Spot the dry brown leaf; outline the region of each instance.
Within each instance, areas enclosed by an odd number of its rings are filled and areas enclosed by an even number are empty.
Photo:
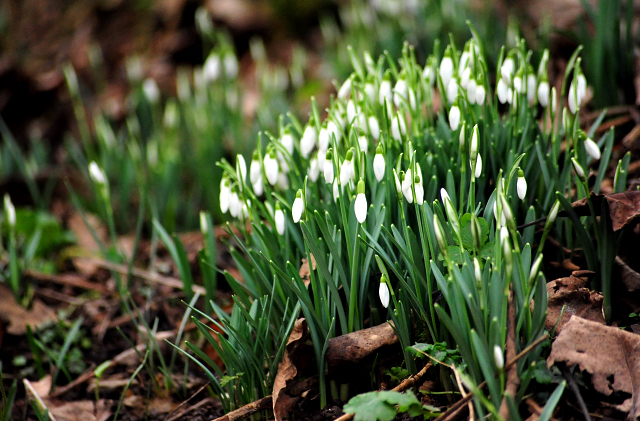
[[[273,398],[273,411],[275,420],[279,421],[283,420],[292,408],[296,400],[287,394],[285,391],[288,382],[292,380],[296,377],[298,370],[292,358],[291,354],[295,348],[297,342],[306,336],[307,327],[305,319],[301,318],[296,321],[291,333],[287,342],[286,348],[283,359],[279,365],[277,374],[274,383],[272,396]]]
[[[549,298],[548,303],[548,310],[546,322],[546,329],[551,330],[557,324],[556,332],[560,332],[573,314],[574,315],[602,324],[605,323],[602,311],[602,303],[603,299],[602,294],[591,291],[586,287],[588,282],[588,276],[593,274],[593,272],[587,271],[574,271],[570,277],[560,278],[550,282],[547,285],[548,294]],[[563,316],[558,323],[561,312]]]
[[[626,400],[618,409],[629,413],[629,419],[635,419],[640,416],[640,336],[617,328],[603,325],[577,317],[572,317],[553,343],[551,353],[547,361],[547,366],[551,367],[555,362],[563,362],[569,365],[578,364],[581,370],[585,370],[592,374],[592,382],[596,390],[608,396],[616,391],[620,391],[632,394],[632,398]]]
[[[600,195],[592,193],[591,197],[597,217],[600,215],[601,203],[603,199],[607,201],[612,222],[614,232],[627,228],[633,227],[640,219],[640,191],[631,191],[629,192],[617,193],[609,195]],[[590,210],[587,198],[572,203],[572,207],[578,216],[583,216],[590,215]],[[562,211],[557,215],[566,216],[566,212]]]
[[[347,363],[351,364],[360,362],[363,359],[374,352],[385,346],[394,344],[398,342],[398,338],[390,323],[384,323],[379,325],[340,336],[329,340],[328,348],[326,354],[327,363],[330,368],[338,366]]]
[[[620,276],[623,283],[627,291],[631,292],[635,291],[640,290],[640,274],[628,266],[623,260],[616,256],[614,263],[617,267],[620,272]]]
[[[15,301],[14,296],[10,290],[3,285],[0,285],[0,319],[8,322],[7,333],[14,335],[21,335],[25,334],[27,325],[35,329],[43,324],[57,319],[55,311],[47,306],[41,301],[37,299],[34,300],[31,309],[26,309],[20,305]]]
[[[306,286],[308,286],[310,282],[310,275],[311,273],[308,261],[308,260],[304,258],[301,260],[302,264],[299,270],[299,274],[305,285]],[[316,270],[316,262],[314,257],[311,253],[310,256],[311,256],[312,268],[314,270]]]

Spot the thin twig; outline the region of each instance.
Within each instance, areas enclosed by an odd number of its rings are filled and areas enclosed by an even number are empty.
[[[473,396],[472,390],[466,396],[455,403],[451,406],[442,414],[434,421],[444,421],[452,418],[452,415],[456,414],[458,409],[467,403]],[[513,365],[541,343],[549,337],[547,335],[543,335],[526,348],[512,360],[508,362],[505,366],[505,370],[509,369]],[[486,380],[477,386],[477,390],[482,389],[486,384]]]
[[[201,387],[187,399],[182,402],[170,412],[165,416],[165,421],[170,421],[175,418],[182,415],[182,414],[175,415],[178,410],[184,406],[196,396],[203,390],[207,387],[209,386],[210,382],[207,382]],[[185,413],[187,412],[186,410]]]
[[[168,421],[174,421],[179,418],[196,409],[201,407],[206,404],[212,402],[216,402],[219,408],[220,402],[215,400],[211,397],[206,397],[200,401],[181,412],[176,414],[170,418],[165,420]]]
[[[591,421],[591,417],[589,413],[585,403],[581,395],[577,385],[567,367],[561,367],[561,371],[564,377],[567,381],[571,390],[575,396],[577,400],[578,405],[580,409],[583,414],[585,421]]]
[[[433,366],[432,362],[428,362],[417,374],[408,378],[403,380],[399,385],[392,389],[392,391],[401,392],[408,389],[412,387],[426,374],[427,370]],[[352,413],[349,413],[341,416],[335,419],[334,421],[345,421],[352,420],[356,414]]]
[[[261,399],[250,403],[230,412],[227,414],[214,420],[215,421],[236,421],[247,417],[263,410],[270,409],[272,406],[272,396],[270,395]]]
[[[506,359],[511,360],[515,358],[516,354],[516,321],[515,306],[513,302],[513,290],[511,284],[508,298],[507,321]],[[507,399],[509,397],[513,398],[516,394],[520,381],[519,379],[516,365],[512,365],[506,372],[507,376],[505,390],[499,413],[502,419],[508,421],[510,413]]]

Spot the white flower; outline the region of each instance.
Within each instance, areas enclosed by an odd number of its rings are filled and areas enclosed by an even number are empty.
[[[402,193],[402,186],[399,179],[398,175],[395,169],[393,169],[394,178],[395,182],[396,191],[398,195],[401,195]]]
[[[358,183],[357,189],[358,193],[354,205],[354,211],[357,219],[360,224],[364,223],[366,219],[368,207],[367,200],[364,192],[365,188],[364,181],[361,179]]]
[[[231,193],[229,180],[225,177],[222,178],[220,189],[220,208],[222,213],[225,214],[229,210],[230,204],[230,195]]]
[[[535,102],[536,96],[536,85],[537,83],[535,75],[533,73],[529,73],[527,76],[527,100],[529,104],[533,104]]]
[[[154,79],[150,78],[146,78],[143,83],[143,90],[147,98],[151,103],[155,103],[159,100],[160,96],[160,91],[157,84]]]
[[[260,177],[255,181],[257,182],[252,182],[253,189],[256,196],[260,196],[262,195],[264,191],[264,187],[262,175],[260,175]]]
[[[313,182],[317,181],[318,177],[319,177],[320,171],[318,161],[318,156],[316,153],[311,159],[309,165],[308,173],[309,179]]]
[[[362,135],[361,135],[359,136],[358,137],[358,145],[359,143],[360,150],[365,152],[365,155],[368,151],[368,139],[366,136]]]
[[[587,83],[586,80],[585,75],[580,72],[577,78],[578,86],[578,92],[577,90],[579,100],[579,104],[581,103],[584,98],[586,94]]]
[[[486,91],[484,85],[480,83],[477,83],[475,94],[476,103],[480,105],[483,105],[485,101],[486,97]]]
[[[388,308],[390,297],[389,289],[386,283],[382,279],[379,286],[379,296],[381,303],[382,304],[384,308]]]
[[[454,105],[450,108],[449,115],[449,121],[451,129],[451,130],[456,131],[459,126],[461,114],[457,102],[454,102]]]
[[[327,126],[322,126],[319,132],[318,137],[318,148],[320,152],[326,152],[329,146],[330,142],[330,134],[328,129]]]
[[[581,102],[577,98],[577,94],[575,86],[576,85],[572,82],[569,89],[568,94],[568,102],[569,108],[572,114],[575,114],[578,106],[576,105],[580,103]]]
[[[293,153],[294,145],[294,138],[290,131],[287,128],[283,134],[280,140],[280,142],[290,155],[294,154]]]
[[[317,132],[315,126],[311,123],[306,126],[306,127],[303,133],[302,137],[300,141],[300,150],[301,154],[305,159],[308,158],[311,152],[314,148],[316,144],[317,138]]]
[[[413,203],[412,184],[412,173],[411,169],[408,169],[406,173],[402,182],[402,191],[408,203]]]
[[[513,81],[513,87],[514,91],[518,93],[522,93],[524,88],[523,77],[523,71],[522,69],[517,72],[517,73]]]
[[[338,179],[336,178],[333,183],[333,195],[334,201],[336,201],[338,200],[340,191],[338,183]]]
[[[468,46],[470,45],[468,43],[465,47],[465,48],[460,57],[460,59],[458,69],[458,74],[461,75],[468,69],[467,65],[470,57],[469,50]]]
[[[276,158],[274,150],[273,149],[267,153],[264,159],[264,168],[266,177],[268,181],[272,186],[276,184],[278,179],[279,171],[279,166],[278,161]]]
[[[393,96],[391,84],[390,80],[385,78],[381,81],[378,98],[380,105],[384,105],[385,101],[389,104],[392,102]]]
[[[107,179],[105,173],[103,172],[95,161],[91,161],[89,165],[89,173],[94,182],[103,186],[107,184]]]
[[[392,119],[391,132],[392,136],[396,141],[401,142],[402,136],[406,134],[406,125],[404,120],[398,112]]]
[[[329,150],[326,154],[325,162],[323,167],[324,177],[326,183],[333,183],[334,179],[334,169],[331,150]]]
[[[408,85],[405,79],[399,79],[393,89],[393,101],[395,105],[399,108],[403,100],[408,103],[408,89],[409,91]]]
[[[376,154],[374,158],[373,165],[374,173],[377,181],[381,181],[385,175],[385,171],[386,163],[384,157],[382,153],[382,148],[378,147]]]
[[[219,55],[215,53],[211,53],[207,58],[204,64],[203,71],[203,77],[205,82],[212,82],[218,80],[221,74],[222,64]]]
[[[351,148],[347,153],[346,159],[342,163],[340,169],[340,185],[344,186],[351,181],[355,181],[355,169],[353,161],[353,151]]]
[[[585,149],[588,155],[589,155],[595,160],[599,160],[601,156],[601,154],[600,150],[598,146],[591,138],[587,138],[584,143]]]
[[[4,204],[5,216],[8,223],[10,227],[15,227],[16,223],[16,213],[15,208],[13,204],[9,195],[5,193],[4,200]]]
[[[378,121],[375,115],[370,115],[372,116],[369,116],[367,121],[368,123],[369,131],[372,136],[376,141],[379,139],[380,135],[380,129]]]
[[[465,70],[460,73],[459,71],[460,77],[460,86],[463,88],[467,88],[469,82],[471,77],[471,69],[472,68],[468,67],[463,69]],[[460,67],[459,70],[463,70]]]
[[[504,80],[504,79],[501,78],[498,82],[496,89],[498,96],[498,98],[501,104],[505,104],[508,100],[508,91],[509,89],[507,85]]]
[[[477,178],[478,178],[481,176],[482,172],[482,159],[480,154],[478,153],[476,162],[475,167],[474,177]]]
[[[235,55],[231,50],[225,54],[224,59],[224,65],[226,77],[229,79],[232,79],[236,77],[238,73],[238,63],[237,59]]]
[[[238,216],[240,209],[240,204],[239,197],[235,189],[232,189],[229,200],[229,212],[233,218]]]
[[[545,108],[549,105],[549,85],[548,81],[542,80],[538,86],[537,91],[538,100],[541,106]]]
[[[453,75],[453,62],[451,58],[449,50],[447,50],[440,64],[439,70],[440,76],[442,80],[443,86],[448,86],[449,83]],[[449,53],[449,55],[446,54]]]
[[[342,85],[338,91],[337,98],[340,99],[345,99],[351,92],[352,83],[351,81],[351,77],[349,77]]]
[[[470,104],[474,104],[476,101],[476,84],[475,79],[471,79],[468,83],[467,88],[467,94],[468,100]]]
[[[249,215],[248,207],[250,206],[250,201],[245,202],[239,203],[238,216],[238,218],[242,221],[246,220],[246,219]]]
[[[249,170],[250,179],[251,183],[255,184],[262,176],[262,172],[259,160],[258,152],[256,150],[253,155]],[[265,155],[265,166],[267,158]]]
[[[502,78],[503,79],[505,80],[507,85],[511,85],[511,77],[515,68],[515,63],[512,57],[507,57],[504,61],[502,65],[500,70]]]
[[[283,235],[284,234],[285,226],[285,217],[284,213],[280,207],[278,202],[276,205],[276,209],[274,217],[275,221],[276,229],[279,235]]]
[[[522,170],[519,170],[518,174],[517,183],[517,193],[520,200],[524,200],[524,199],[526,195],[527,187],[527,183]]]
[[[572,163],[577,176],[578,176],[579,179],[583,179],[585,178],[585,174],[583,169],[580,164],[576,161],[576,159],[572,157],[571,160]]]
[[[439,220],[438,214],[434,214],[433,219],[435,233],[438,244],[442,251],[444,252],[447,250],[447,246],[446,235],[442,226]]]
[[[496,365],[497,369],[502,369],[504,366],[504,359],[502,349],[499,345],[495,345],[494,350],[494,358]]]
[[[294,223],[298,223],[300,221],[304,208],[304,203],[302,197],[302,190],[299,189],[297,192],[296,197],[292,206],[292,218]]]
[[[476,124],[473,129],[470,147],[470,158],[473,162],[475,160],[478,153],[478,125]]]
[[[332,134],[335,138],[336,143],[340,141],[342,136],[342,129],[331,119],[330,119],[327,124],[327,129],[329,133],[330,137],[330,141],[331,139]]]
[[[459,93],[459,86],[458,82],[456,78],[451,78],[449,82],[446,86],[446,91],[447,99],[448,103],[452,103]]]
[[[364,88],[364,92],[366,97],[369,102],[369,103],[373,104],[375,100],[376,93],[376,88],[375,84],[370,81],[369,81],[365,84]]]
[[[547,219],[546,225],[548,225],[552,224],[555,220],[559,211],[560,203],[557,199],[551,210]]]
[[[551,90],[551,100],[550,98],[551,106],[551,110],[554,115],[557,109],[557,91],[555,87],[554,86]]]
[[[478,257],[474,257],[474,274],[476,282],[480,283],[482,279],[482,274],[479,262],[477,258]]]
[[[358,110],[356,105],[352,98],[347,103],[346,111],[347,115],[347,123],[352,124],[355,120],[358,114]]]

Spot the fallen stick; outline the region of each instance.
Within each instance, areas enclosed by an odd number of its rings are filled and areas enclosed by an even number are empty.
[[[215,421],[236,421],[247,417],[263,410],[270,409],[272,408],[272,396],[270,395],[259,400],[252,402],[226,414],[214,420]]]

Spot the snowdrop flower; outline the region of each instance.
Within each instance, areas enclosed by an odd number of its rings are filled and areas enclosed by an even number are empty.
[[[499,345],[495,345],[494,348],[494,358],[496,366],[500,371],[504,366],[504,359],[502,349]]]
[[[439,70],[440,76],[442,80],[443,86],[448,86],[453,75],[453,64],[452,57],[451,48],[449,45],[445,51],[444,56],[440,64]]]
[[[148,100],[152,103],[157,103],[160,97],[160,91],[157,84],[155,80],[151,78],[146,78],[143,83],[143,90]]]
[[[369,132],[376,141],[379,140],[380,134],[380,129],[378,121],[375,115],[370,115],[367,120],[369,131]]]
[[[354,206],[354,211],[357,219],[360,224],[364,223],[366,219],[368,207],[367,200],[365,194],[365,185],[363,179],[360,179],[357,186],[357,194]]]
[[[334,179],[334,169],[332,157],[332,149],[329,149],[326,153],[325,158],[325,162],[323,166],[323,170],[324,178],[326,183],[333,183]]]
[[[390,72],[386,72],[380,85],[378,97],[379,103],[384,106],[385,100],[389,106],[392,102],[393,96],[391,83],[390,76]]]
[[[330,134],[327,125],[323,125],[320,130],[318,136],[318,147],[319,151],[324,152],[328,149],[330,142]]]
[[[559,211],[560,203],[558,200],[556,200],[547,218],[547,222],[546,222],[545,226],[548,226],[554,222],[556,218]]]
[[[404,120],[405,119],[401,117],[400,113],[396,113],[392,120],[391,131],[392,136],[396,141],[401,142],[402,140],[402,136],[406,134],[406,124]]]
[[[467,97],[470,104],[475,104],[476,100],[476,90],[477,86],[476,83],[475,78],[472,78],[468,83],[467,88],[466,86],[467,92]]]
[[[536,98],[536,85],[537,83],[535,75],[533,73],[529,73],[527,76],[527,100],[529,104],[533,104],[535,102]]]
[[[416,199],[416,203],[421,206],[424,202],[424,194],[423,177],[419,162],[416,165],[416,179],[414,189]]]
[[[461,87],[466,89],[468,85],[471,78],[471,67],[467,67],[461,72],[460,77],[460,85]],[[463,70],[461,69],[459,68],[459,70]]]
[[[342,85],[339,89],[338,91],[337,98],[340,99],[346,99],[349,94],[351,93],[352,85],[352,79],[350,76]]]
[[[537,90],[537,95],[539,103],[543,108],[546,108],[549,104],[549,90],[550,90],[548,81],[543,79],[539,84]]]
[[[241,154],[238,154],[236,158],[236,169],[237,175],[238,177],[241,182],[240,184],[240,188],[242,188],[242,185],[246,179],[247,173],[247,167],[246,162],[244,158]]]
[[[475,161],[478,154],[478,125],[476,124],[473,129],[470,147],[470,158],[472,162]]]
[[[385,170],[386,164],[383,154],[383,147],[379,143],[376,149],[376,153],[374,158],[373,165],[374,172],[376,179],[380,182],[383,178],[385,174]]]
[[[238,67],[238,63],[237,59],[235,55],[232,51],[228,51],[225,55],[223,61],[224,59],[224,65],[226,77],[229,79],[233,79],[237,76],[239,68]]]
[[[238,194],[235,187],[236,186],[232,187],[231,192],[229,199],[229,212],[233,218],[238,216],[240,209],[240,202]]]
[[[238,217],[241,221],[245,221],[249,215],[249,213],[248,209],[251,203],[248,199],[247,202],[243,202],[239,203],[238,208]]]
[[[446,88],[447,102],[452,103],[454,99],[458,96],[459,92],[459,87],[458,80],[455,78],[451,78]]]
[[[513,85],[514,91],[518,93],[522,93],[524,89],[524,81],[523,83],[524,69],[520,68],[516,74],[514,79],[513,81]]]
[[[339,126],[333,119],[329,119],[328,123],[327,124],[327,129],[329,133],[330,137],[330,141],[332,136],[335,137],[335,141],[340,142],[342,135],[342,130]]]
[[[517,193],[520,200],[524,200],[524,199],[526,195],[527,187],[527,183],[522,169],[518,169],[517,187]]]
[[[482,279],[482,274],[479,262],[477,258],[478,257],[474,257],[474,273],[475,279],[477,283],[480,283]]]
[[[95,161],[91,161],[89,165],[89,172],[90,176],[94,182],[102,186],[106,186],[107,182],[107,179],[105,174]]]
[[[361,134],[361,135],[358,136],[358,144],[360,148],[360,150],[365,152],[365,155],[368,151],[368,140],[367,136]]]
[[[314,148],[316,144],[317,138],[317,132],[312,119],[304,130],[302,137],[300,141],[300,150],[301,154],[305,159],[308,158],[311,152]]]
[[[347,103],[346,111],[347,115],[347,123],[352,124],[355,120],[358,114],[358,110],[355,103],[351,98]]]
[[[495,220],[496,220],[496,224],[501,227],[506,225],[506,220],[505,216],[503,212],[498,212],[498,204],[494,203],[493,211]]]
[[[381,303],[382,304],[384,308],[388,308],[390,297],[389,289],[386,280],[386,275],[383,274],[380,281],[379,290],[379,296]]]
[[[276,208],[274,217],[275,221],[276,229],[279,235],[283,235],[284,234],[285,226],[285,216],[283,211],[280,206],[280,203],[276,203]]]
[[[402,186],[400,180],[397,173],[395,169],[393,169],[394,178],[397,195],[400,200],[403,193],[402,192]],[[405,176],[402,173],[401,172],[401,177]]]
[[[501,104],[505,104],[508,100],[508,94],[509,88],[505,82],[504,79],[501,78],[498,82],[496,89],[498,96],[498,98]]]
[[[219,79],[222,69],[222,65],[220,57],[217,53],[212,52],[207,58],[204,64],[203,71],[203,77],[204,81],[208,83],[213,82]]]
[[[459,228],[458,217],[452,202],[449,195],[445,188],[441,188],[440,193],[442,202],[445,208],[445,212],[452,226],[455,233],[459,235]]]
[[[500,241],[502,246],[506,269],[507,273],[511,273],[513,268],[512,261],[512,249],[510,244],[508,231],[506,227],[502,226],[500,230]]]
[[[582,167],[577,161],[576,159],[572,157],[571,160],[572,163],[577,176],[580,180],[585,181],[586,179],[584,171]]]
[[[342,163],[340,170],[340,185],[343,186],[347,185],[351,181],[355,181],[355,169],[353,161],[353,147],[347,151],[345,160]]]
[[[449,115],[449,121],[452,132],[453,131],[457,130],[459,126],[461,114],[458,105],[458,100],[456,99],[453,104],[454,105],[450,108]]]
[[[279,171],[279,166],[278,161],[276,158],[276,153],[274,148],[271,148],[265,156],[263,161],[264,165],[265,174],[267,179],[269,183],[273,186],[277,183]]]
[[[319,177],[320,171],[318,160],[318,153],[314,154],[310,161],[309,166],[308,173],[309,179],[313,182],[317,181],[318,177]]]
[[[595,160],[599,160],[601,156],[601,154],[600,150],[598,146],[591,138],[587,138],[584,143],[585,149],[588,155],[592,157]]]
[[[501,67],[500,72],[502,79],[504,79],[507,85],[511,85],[511,78],[515,69],[515,63],[514,59],[510,56],[508,56],[504,61]]]
[[[555,87],[554,86],[551,90],[551,100],[550,98],[551,106],[551,110],[555,115],[557,108],[557,91]]]
[[[300,220],[304,210],[304,204],[302,196],[302,190],[298,189],[297,193],[296,194],[296,198],[292,206],[292,218],[294,223],[298,223]]]
[[[485,102],[486,96],[486,92],[484,84],[483,79],[482,77],[478,77],[476,81],[475,98],[477,104],[482,106]]]
[[[405,174],[402,183],[402,191],[404,196],[408,203],[413,203],[412,181],[412,172],[410,168],[409,168]]]
[[[284,132],[280,138],[280,142],[290,155],[294,154],[293,153],[294,145],[294,138],[289,128],[285,128]]]
[[[482,172],[482,159],[480,154],[478,152],[475,167],[474,177],[477,178],[478,178],[481,176]]]
[[[334,201],[338,202],[336,201],[338,200],[340,193],[340,189],[338,183],[338,179],[336,178],[333,183],[333,195]]]
[[[408,92],[409,90],[407,82],[404,78],[400,78],[396,83],[393,89],[393,101],[395,105],[399,108],[403,100],[408,103]]]
[[[262,171],[260,163],[258,151],[256,149],[252,155],[252,159],[249,170],[249,174],[251,183],[254,184],[262,177]],[[266,162],[266,156],[265,159]]]
[[[15,208],[13,204],[9,195],[5,193],[4,200],[4,207],[6,220],[10,227],[15,227],[16,223],[16,213]]]
[[[375,102],[377,91],[375,83],[375,79],[372,77],[370,77],[365,84],[363,89],[367,100],[370,104],[374,104]]]
[[[571,84],[569,89],[568,100],[569,107],[572,114],[575,114],[583,100],[586,93],[586,79],[582,73],[578,71],[578,76],[574,78]]]
[[[230,182],[228,178],[223,177],[221,181],[220,190],[220,208],[222,213],[225,214],[229,210],[230,202],[230,196],[231,192],[230,187]]]
[[[466,71],[470,56],[470,41],[467,41],[467,42],[461,55],[458,67],[458,74],[461,75]]]

